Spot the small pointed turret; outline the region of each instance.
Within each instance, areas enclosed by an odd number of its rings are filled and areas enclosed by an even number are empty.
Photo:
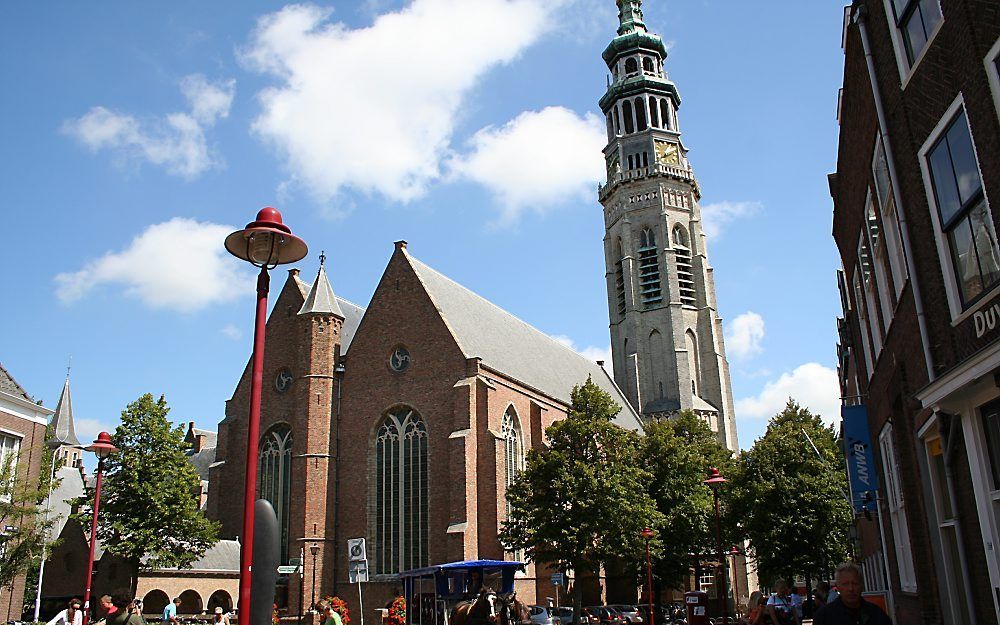
[[[80,446],[75,430],[71,396],[69,372],[68,371],[52,420],[52,437],[46,442],[49,446],[55,448],[65,446]]]
[[[341,309],[325,271],[325,253],[321,253],[319,270],[313,285],[300,310],[298,315],[319,314],[331,314],[344,319],[345,317]]]

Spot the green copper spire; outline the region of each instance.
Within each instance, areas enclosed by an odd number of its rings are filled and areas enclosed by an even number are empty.
[[[618,35],[622,35],[638,31],[646,32],[646,27],[642,19],[642,12],[641,8],[642,0],[616,0],[619,10],[620,25],[617,31]]]

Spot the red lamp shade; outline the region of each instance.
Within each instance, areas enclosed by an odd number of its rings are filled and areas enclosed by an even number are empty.
[[[248,224],[244,229],[232,233],[225,239],[225,247],[233,255],[258,267],[271,266],[296,262],[305,257],[308,252],[307,243],[292,234],[290,228],[284,225],[279,211],[271,207],[265,207],[258,212],[256,220]]]
[[[99,458],[103,458],[118,450],[118,448],[112,443],[111,438],[108,432],[100,432],[93,444],[86,448],[87,450],[95,453]]]
[[[649,527],[646,527],[641,531],[641,535],[644,539],[649,540],[653,538],[655,534],[653,530]]]
[[[714,489],[719,487],[727,481],[720,473],[717,468],[712,467],[709,469],[708,478],[702,482]]]

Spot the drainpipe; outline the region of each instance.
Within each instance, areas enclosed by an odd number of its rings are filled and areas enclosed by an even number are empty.
[[[903,208],[893,152],[890,141],[883,102],[878,86],[876,72],[866,25],[867,7],[862,4],[855,8],[852,19],[858,25],[865,55],[877,117],[885,152],[901,234],[908,275],[910,281],[928,378],[928,383],[935,380],[934,362],[929,346],[929,339],[920,286],[915,267],[913,267],[914,255],[910,241],[906,212]]]
[[[949,485],[948,494],[953,516],[958,532],[961,532],[961,522],[957,498],[954,487],[955,479],[953,467],[955,460],[957,429],[960,424],[960,416],[939,412],[935,413],[939,420],[939,429],[944,439],[943,453],[946,481]],[[970,625],[976,625],[976,614],[972,594],[972,584],[962,583],[969,614],[972,620]],[[973,579],[970,574],[964,550],[959,549],[960,566],[966,581]],[[956,541],[961,538],[960,533],[956,535]]]

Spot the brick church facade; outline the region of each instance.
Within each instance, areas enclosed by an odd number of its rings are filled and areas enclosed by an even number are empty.
[[[262,404],[259,489],[275,505],[283,535],[282,561],[303,558],[305,575],[283,578],[279,601],[295,611],[302,591],[307,605],[313,595],[311,546],[319,545],[316,561],[316,597],[336,593],[357,608],[357,586],[348,583],[347,539],[366,537],[371,582],[365,585],[365,605],[381,607],[398,587],[397,572],[429,564],[480,558],[509,559],[496,535],[506,515],[505,488],[529,449],[541,447],[545,428],[567,414],[571,388],[591,378],[623,407],[616,421],[626,428],[639,429],[639,417],[603,368],[411,257],[405,242],[399,242],[366,310],[335,296],[323,266],[311,286],[291,269],[268,321]],[[250,377],[248,367],[237,386],[220,427],[207,507],[208,516],[222,521],[222,537],[239,535]],[[555,595],[548,573],[531,564],[517,582],[518,595],[531,604]]]

